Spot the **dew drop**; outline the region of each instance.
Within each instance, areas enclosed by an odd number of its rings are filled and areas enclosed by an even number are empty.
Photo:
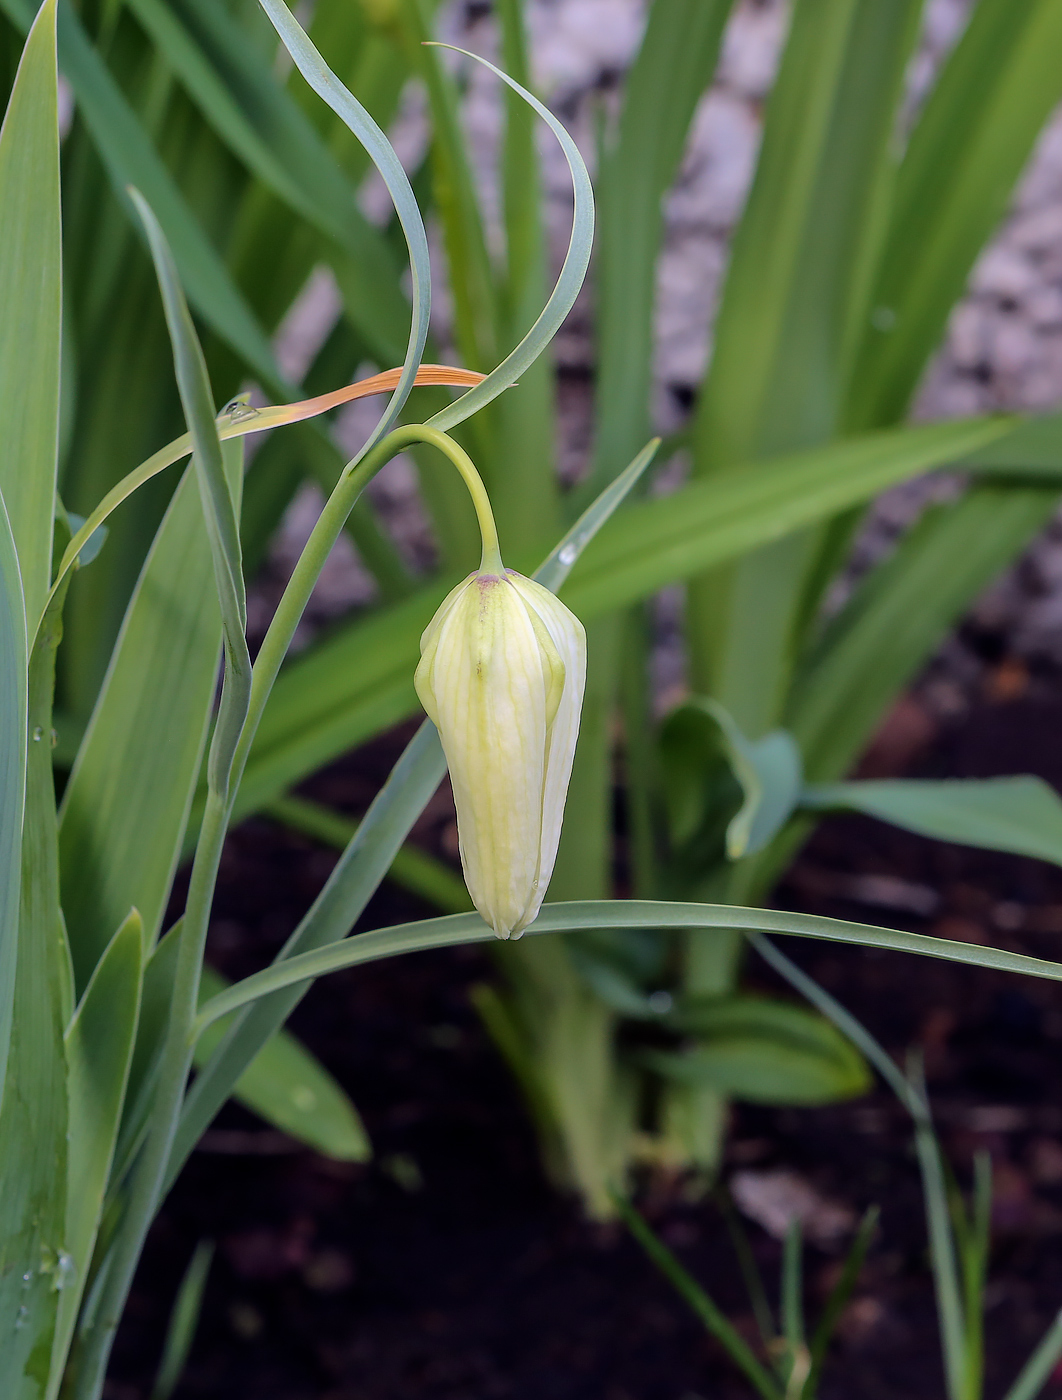
[[[50,732],[50,738],[51,746],[53,749],[57,747],[59,738],[57,730],[53,728]]]
[[[37,726],[33,729],[32,738],[34,742],[41,742],[43,735],[43,729],[41,726]]]
[[[661,1015],[668,1013],[672,1009],[673,1001],[672,994],[665,990],[658,990],[649,995],[648,1002],[650,1010],[656,1014]]]
[[[14,1325],[16,1330],[20,1330],[26,1325],[29,1315],[29,1308],[25,1305],[21,1305],[18,1311]]]
[[[578,554],[577,546],[573,543],[569,543],[562,548],[558,554],[558,560],[561,564],[566,566],[574,563]]]

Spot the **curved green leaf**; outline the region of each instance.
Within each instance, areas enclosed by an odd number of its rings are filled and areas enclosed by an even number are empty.
[[[688,1084],[711,1087],[730,1096],[763,1103],[824,1103],[865,1093],[870,1083],[867,1067],[858,1051],[827,1019],[799,1005],[762,997],[761,996],[687,997],[668,1019],[675,1029],[693,1036],[699,1043],[680,1054],[654,1054],[650,1066],[662,1074]]]
[[[588,901],[548,904],[524,936],[582,929],[631,928],[710,928],[764,931],[912,953],[1062,982],[1062,964],[1004,950],[885,928],[791,912],[733,906],[642,900],[624,901]],[[404,953],[492,940],[495,936],[477,915],[454,915],[381,929],[286,959],[242,981],[201,1008],[196,1033],[231,1011],[278,990],[304,984],[325,973]]]
[[[359,454],[361,458],[393,427],[409,394],[424,352],[430,312],[430,268],[427,240],[419,207],[401,163],[381,129],[366,110],[332,72],[282,0],[258,0],[305,80],[344,122],[367,149],[391,196],[408,247],[412,282],[412,315],[409,339],[402,376],[374,430]]]
[[[481,383],[429,420],[431,425],[446,431],[464,421],[517,382],[520,376],[538,357],[554,337],[573,306],[583,283],[589,262],[594,233],[594,199],[590,178],[575,142],[554,115],[530,93],[506,74],[479,56],[455,49],[489,69],[527,102],[549,127],[561,146],[572,178],[574,194],[573,226],[568,249],[553,291],[535,323],[515,348]]]
[[[279,1030],[262,1048],[236,1083],[233,1096],[269,1123],[335,1160],[367,1161],[372,1155],[371,1145],[360,1118],[351,1100],[324,1067],[290,1034]],[[197,1043],[195,1061],[198,1068],[205,1064],[224,1037],[227,1027],[218,1023]],[[200,998],[205,1001],[223,990],[230,984],[207,965],[203,968]]]
[[[812,785],[805,789],[800,802],[813,810],[845,810],[861,812],[903,828],[940,840],[1023,855],[1062,865],[1062,799],[1045,781],[1031,775],[975,780],[927,780],[859,781]]]

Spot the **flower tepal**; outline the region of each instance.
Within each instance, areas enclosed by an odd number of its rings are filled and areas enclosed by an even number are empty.
[[[415,685],[424,708],[438,728],[449,768],[457,810],[461,858],[466,884],[480,914],[500,938],[516,937],[537,917],[553,870],[578,732],[586,669],[585,633],[579,620],[546,588],[510,570],[479,571],[452,590],[424,632]]]

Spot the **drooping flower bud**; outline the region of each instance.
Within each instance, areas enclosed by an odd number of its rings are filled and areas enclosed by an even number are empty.
[[[461,858],[466,883],[478,912],[501,938],[517,937],[538,915],[554,866],[579,725],[586,670],[586,637],[580,621],[546,588],[510,570],[491,573],[480,570],[450,592],[422,636],[415,686],[424,708],[438,728],[449,768],[457,810]]]

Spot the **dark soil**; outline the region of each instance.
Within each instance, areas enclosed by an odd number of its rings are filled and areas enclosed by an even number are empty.
[[[178,1397],[241,1400],[719,1400],[751,1394],[720,1350],[620,1228],[589,1225],[543,1182],[533,1136],[511,1082],[468,1004],[467,989],[492,971],[479,948],[409,957],[326,978],[307,995],[291,1025],[353,1095],[377,1152],[370,1167],[331,1163],[301,1148],[229,1105],[182,1176],[154,1229],[115,1353],[109,1400],[146,1400],[174,1291],[197,1239],[218,1241],[200,1328]],[[992,1152],[996,1193],[987,1325],[988,1400],[1001,1396],[1062,1301],[1062,986],[920,959],[788,939],[785,949],[865,1022],[895,1056],[921,1046],[943,1142],[964,1184],[976,1148]],[[847,1105],[803,1111],[735,1110],[726,1172],[790,1168],[829,1200],[860,1210],[878,1202],[882,1221],[826,1370],[825,1400],[917,1400],[944,1395],[917,1171],[906,1117],[886,1090]],[[819,831],[776,898],[780,905],[909,928],[1056,957],[1062,931],[1062,869],[929,842],[868,821],[830,819]],[[234,833],[226,852],[212,937],[211,960],[231,977],[246,974],[271,957],[325,879],[334,855],[258,819]],[[1011,703],[982,703],[941,733],[902,710],[871,760],[879,772],[913,764],[913,771],[970,776],[1034,770],[1062,788],[1062,700],[1030,691]],[[656,1185],[641,1200],[654,1225],[742,1330],[752,1336],[752,1320],[725,1227],[714,1204]],[[395,736],[319,778],[316,793],[352,811],[363,810],[404,736]],[[431,913],[399,891],[385,886],[363,923],[367,927]],[[837,1275],[838,1255],[808,1246],[805,1275],[813,1308]],[[749,1223],[753,1247],[772,1288],[778,1276],[779,1242]],[[430,840],[448,817],[441,801],[426,820]],[[776,986],[762,965],[749,967],[755,984]]]

